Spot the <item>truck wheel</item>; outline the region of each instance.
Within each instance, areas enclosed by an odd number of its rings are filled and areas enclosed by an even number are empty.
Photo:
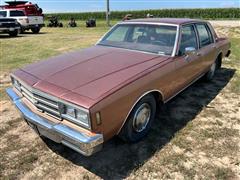
[[[18,34],[18,30],[13,30],[15,31],[9,32],[10,37],[16,37]]]
[[[211,66],[209,71],[206,73],[204,77],[206,81],[211,81],[213,78],[215,74],[217,66],[217,62],[215,61]]]
[[[136,142],[142,139],[149,132],[151,125],[155,118],[156,110],[156,102],[154,96],[150,95],[146,95],[137,103],[130,114],[121,131],[118,136],[123,140],[127,142]]]
[[[31,28],[31,31],[35,34],[36,34],[40,32],[40,28],[38,27],[34,27],[36,28]]]

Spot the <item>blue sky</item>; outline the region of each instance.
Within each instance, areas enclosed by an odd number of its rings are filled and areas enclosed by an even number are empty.
[[[110,4],[111,10],[118,10],[120,11],[125,10],[129,10],[152,9],[175,8],[215,8],[236,7],[240,7],[240,0],[199,0],[201,1],[195,0],[110,0]],[[29,0],[32,2],[36,3],[43,8],[44,12],[75,12],[96,11],[105,11],[106,0]],[[3,4],[5,0],[0,0],[1,4]]]

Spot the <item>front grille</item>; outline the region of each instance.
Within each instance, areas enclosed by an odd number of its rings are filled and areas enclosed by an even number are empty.
[[[60,118],[60,114],[59,109],[58,102],[49,96],[43,93],[39,93],[34,91],[32,91],[28,88],[21,84],[20,85],[20,89],[23,96],[31,103],[40,111],[49,115],[53,116],[57,118]]]
[[[1,25],[1,27],[12,28],[16,27],[16,24],[14,23],[7,23],[3,22],[5,23],[0,23]]]

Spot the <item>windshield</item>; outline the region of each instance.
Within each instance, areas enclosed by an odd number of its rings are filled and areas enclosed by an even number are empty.
[[[7,12],[5,11],[0,11],[0,17],[6,17],[7,16]]]
[[[174,46],[176,37],[177,28],[176,26],[162,25],[137,24],[119,24],[114,27],[110,32],[106,34],[98,44],[99,45],[101,45],[115,47],[141,51],[153,53],[164,55],[171,55],[173,51]]]

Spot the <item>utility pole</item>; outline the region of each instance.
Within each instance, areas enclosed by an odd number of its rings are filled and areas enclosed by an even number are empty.
[[[106,0],[106,4],[107,2],[106,7],[107,5],[106,10],[106,21],[108,26],[110,26],[110,9],[109,0]]]

